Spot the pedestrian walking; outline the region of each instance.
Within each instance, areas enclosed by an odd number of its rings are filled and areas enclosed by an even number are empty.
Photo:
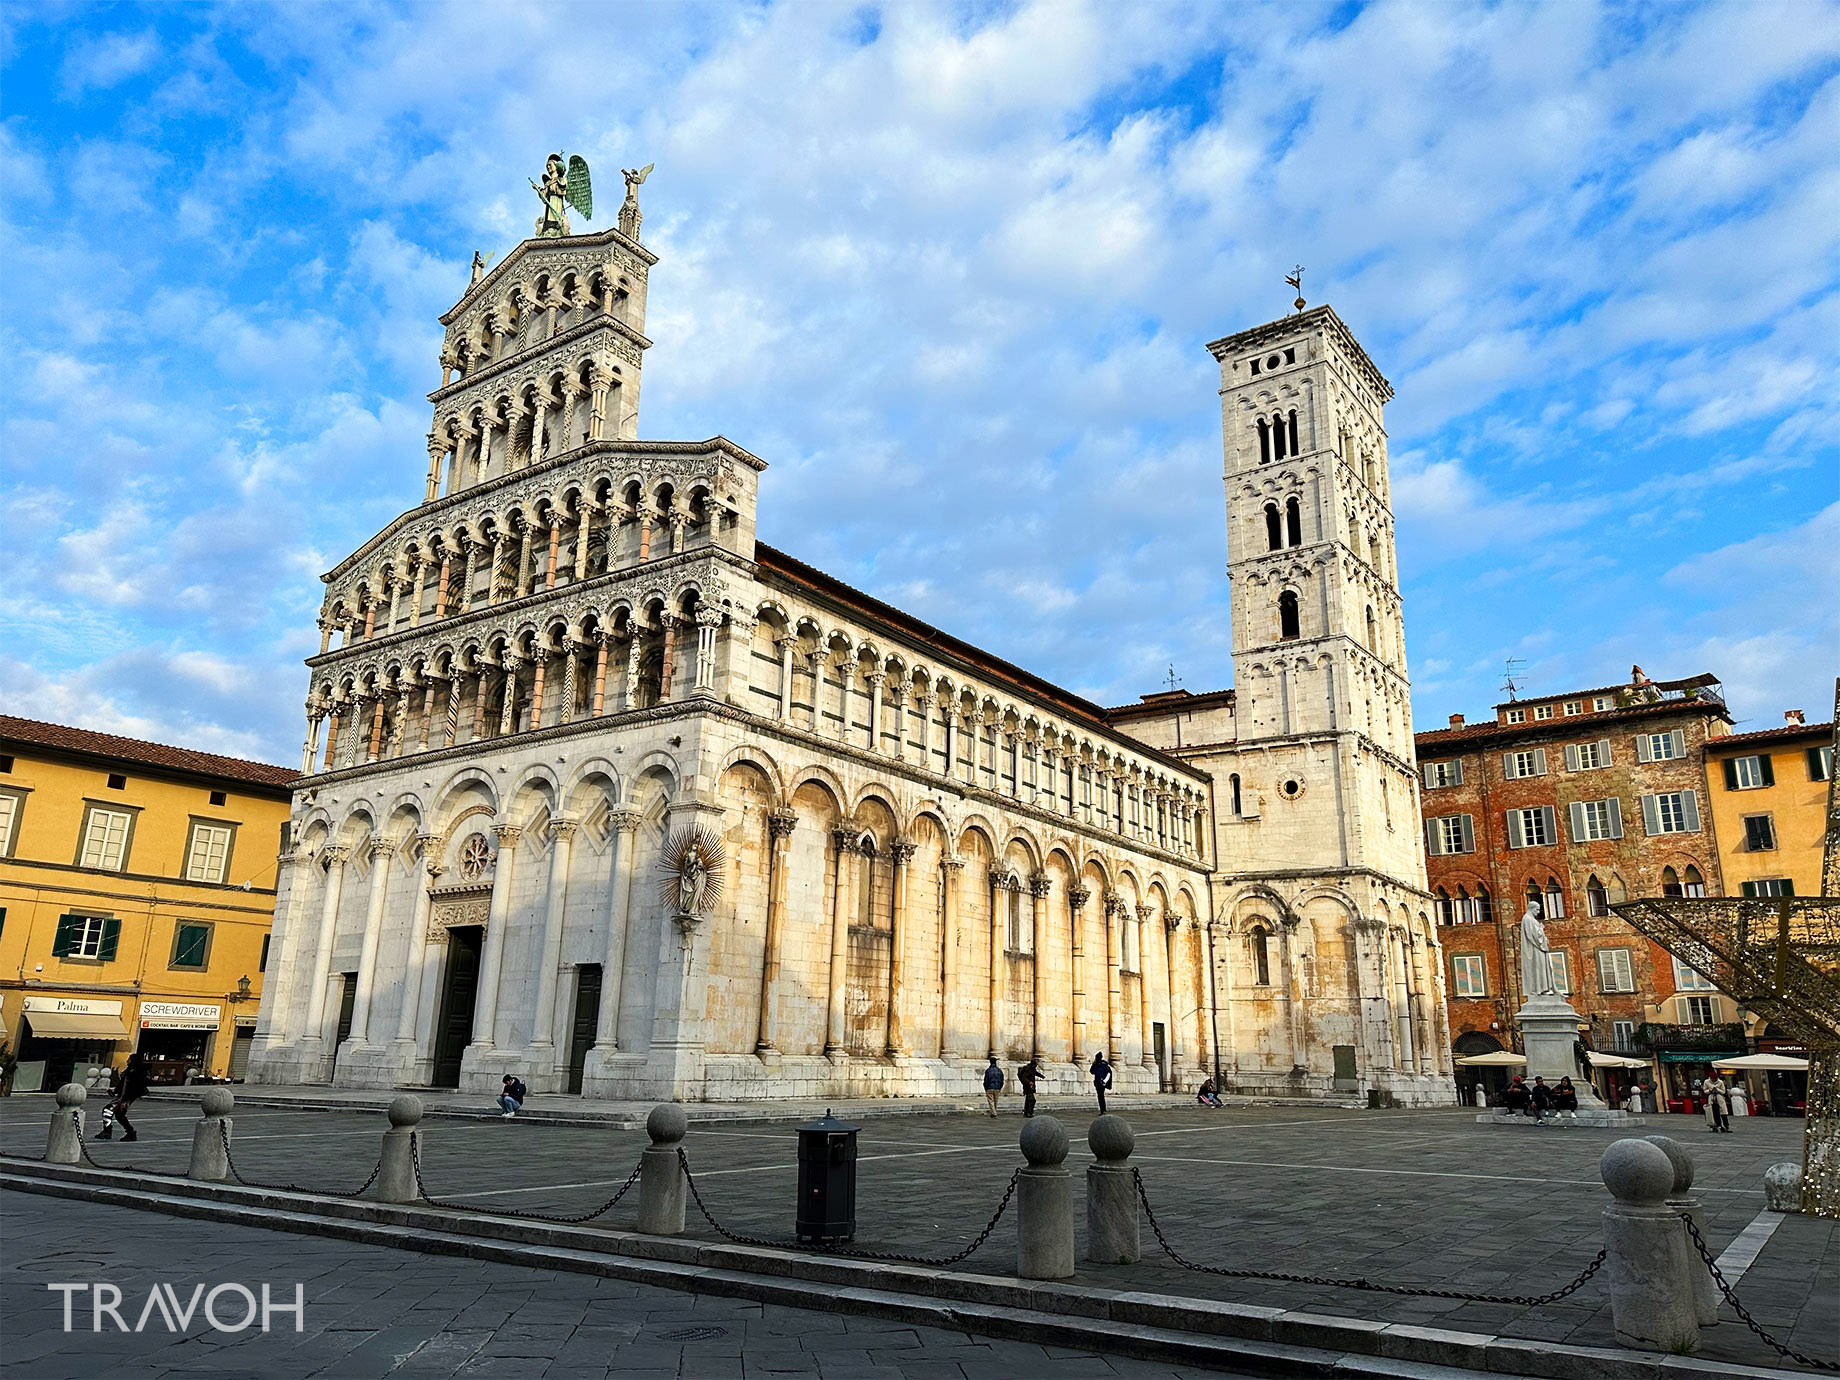
[[[1526,1115],[1530,1109],[1531,1095],[1522,1075],[1516,1074],[1503,1094],[1502,1105],[1510,1115]]]
[[[123,1142],[137,1141],[137,1133],[128,1115],[131,1104],[147,1093],[148,1087],[142,1054],[135,1052],[128,1057],[119,1088],[104,1112],[102,1128],[95,1139],[111,1141],[114,1123],[119,1122],[124,1130]]]
[[[1720,1078],[1712,1077],[1702,1083],[1701,1090],[1705,1100],[1710,1133],[1730,1133],[1730,1106],[1728,1089]]]
[[[1197,1093],[1197,1100],[1199,1104],[1219,1108],[1223,1105],[1216,1086],[1211,1078],[1206,1078]]]
[[[1569,1123],[1575,1128],[1578,1123],[1577,1111],[1578,1105],[1577,1091],[1570,1077],[1563,1077],[1553,1094],[1556,1119],[1563,1124],[1569,1119]]]
[[[1529,1091],[1529,1098],[1536,1125],[1545,1125],[1548,1112],[1552,1110],[1554,1103],[1553,1091],[1544,1082],[1543,1077],[1536,1075],[1533,1086]]]
[[[1019,1067],[1017,1076],[1024,1095],[1023,1117],[1030,1118],[1035,1112],[1038,1080],[1041,1072],[1037,1061],[1033,1056],[1030,1061]]]
[[[1103,1051],[1095,1052],[1089,1071],[1095,1088],[1100,1114],[1106,1114],[1106,1090],[1112,1086],[1112,1066],[1107,1060]]]
[[[989,1061],[983,1076],[983,1087],[988,1104],[988,1115],[993,1118],[997,1117],[1000,1096],[1005,1083],[1005,1076],[998,1063],[997,1054],[989,1054]]]
[[[501,1109],[501,1119],[513,1118],[522,1107],[527,1098],[527,1089],[525,1084],[513,1075],[508,1074],[504,1076],[502,1089],[497,1101]]]

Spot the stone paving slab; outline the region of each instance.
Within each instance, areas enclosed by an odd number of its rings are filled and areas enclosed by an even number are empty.
[[[1595,1166],[1614,1134],[1582,1129],[1506,1137],[1451,1111],[1359,1112],[1293,1107],[1215,1111],[1186,1107],[1135,1112],[1138,1166],[1172,1243],[1199,1262],[1513,1294],[1545,1293],[1573,1276],[1598,1248],[1604,1194]],[[916,1117],[867,1124],[859,1140],[859,1247],[941,1255],[966,1244],[987,1219],[1015,1165],[1020,1118]],[[520,1121],[429,1124],[424,1159],[431,1193],[485,1210],[502,1205],[560,1213],[585,1211],[608,1198],[628,1174],[645,1136],[616,1128],[548,1126]],[[1225,1279],[1181,1271],[1160,1254],[1146,1229],[1146,1260],[1132,1267],[1082,1265],[1079,1283],[1583,1345],[1611,1345],[1607,1306],[1596,1285],[1547,1308],[1385,1296],[1328,1287]],[[1840,1243],[1833,1223],[1797,1217],[1784,1222],[1738,1287],[1763,1323],[1811,1355],[1840,1353]],[[708,1205],[732,1230],[783,1240],[790,1238],[796,1143],[788,1125],[694,1127],[686,1145]],[[383,1118],[359,1113],[245,1108],[237,1112],[237,1163],[247,1177],[353,1188],[372,1165]],[[1715,1138],[1695,1118],[1655,1118],[1699,1157],[1700,1224],[1718,1252],[1762,1210],[1761,1173],[1771,1162],[1799,1156],[1800,1122],[1752,1119]],[[142,1105],[140,1143],[94,1146],[98,1161],[183,1173],[193,1117],[176,1103]],[[45,1100],[0,1101],[0,1151],[41,1153]],[[1755,1366],[1776,1361],[1739,1323],[1706,1330],[1701,1355]],[[1014,1268],[1014,1224],[1007,1221],[961,1270],[995,1274]],[[1084,1107],[1069,1113],[1077,1220],[1083,1231]],[[635,1225],[628,1202],[602,1220],[620,1230]],[[693,1213],[691,1238],[719,1240]]]

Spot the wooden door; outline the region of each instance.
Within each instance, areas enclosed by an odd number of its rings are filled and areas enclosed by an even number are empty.
[[[436,1026],[433,1086],[458,1088],[463,1051],[471,1041],[483,935],[481,927],[455,927],[448,930],[448,953]]]

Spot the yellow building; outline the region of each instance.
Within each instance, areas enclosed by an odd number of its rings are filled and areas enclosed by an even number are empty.
[[[52,1088],[105,1064],[119,1068],[134,1049],[148,1056],[152,1081],[182,1082],[188,1070],[239,1077],[253,1036],[274,905],[276,860],[289,813],[294,770],[8,716],[0,716],[0,1031],[18,1058],[14,1090]]]
[[[1784,727],[1717,738],[1706,742],[1707,792],[1726,894],[1752,896],[1819,895],[1829,782],[1833,769],[1834,723],[1804,724],[1800,711],[1788,711]]]

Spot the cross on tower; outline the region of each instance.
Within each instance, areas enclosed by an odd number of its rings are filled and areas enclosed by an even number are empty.
[[[1173,667],[1173,663],[1169,663],[1168,672],[1166,678],[1166,682],[1172,692],[1179,688],[1181,680],[1174,671]]]

